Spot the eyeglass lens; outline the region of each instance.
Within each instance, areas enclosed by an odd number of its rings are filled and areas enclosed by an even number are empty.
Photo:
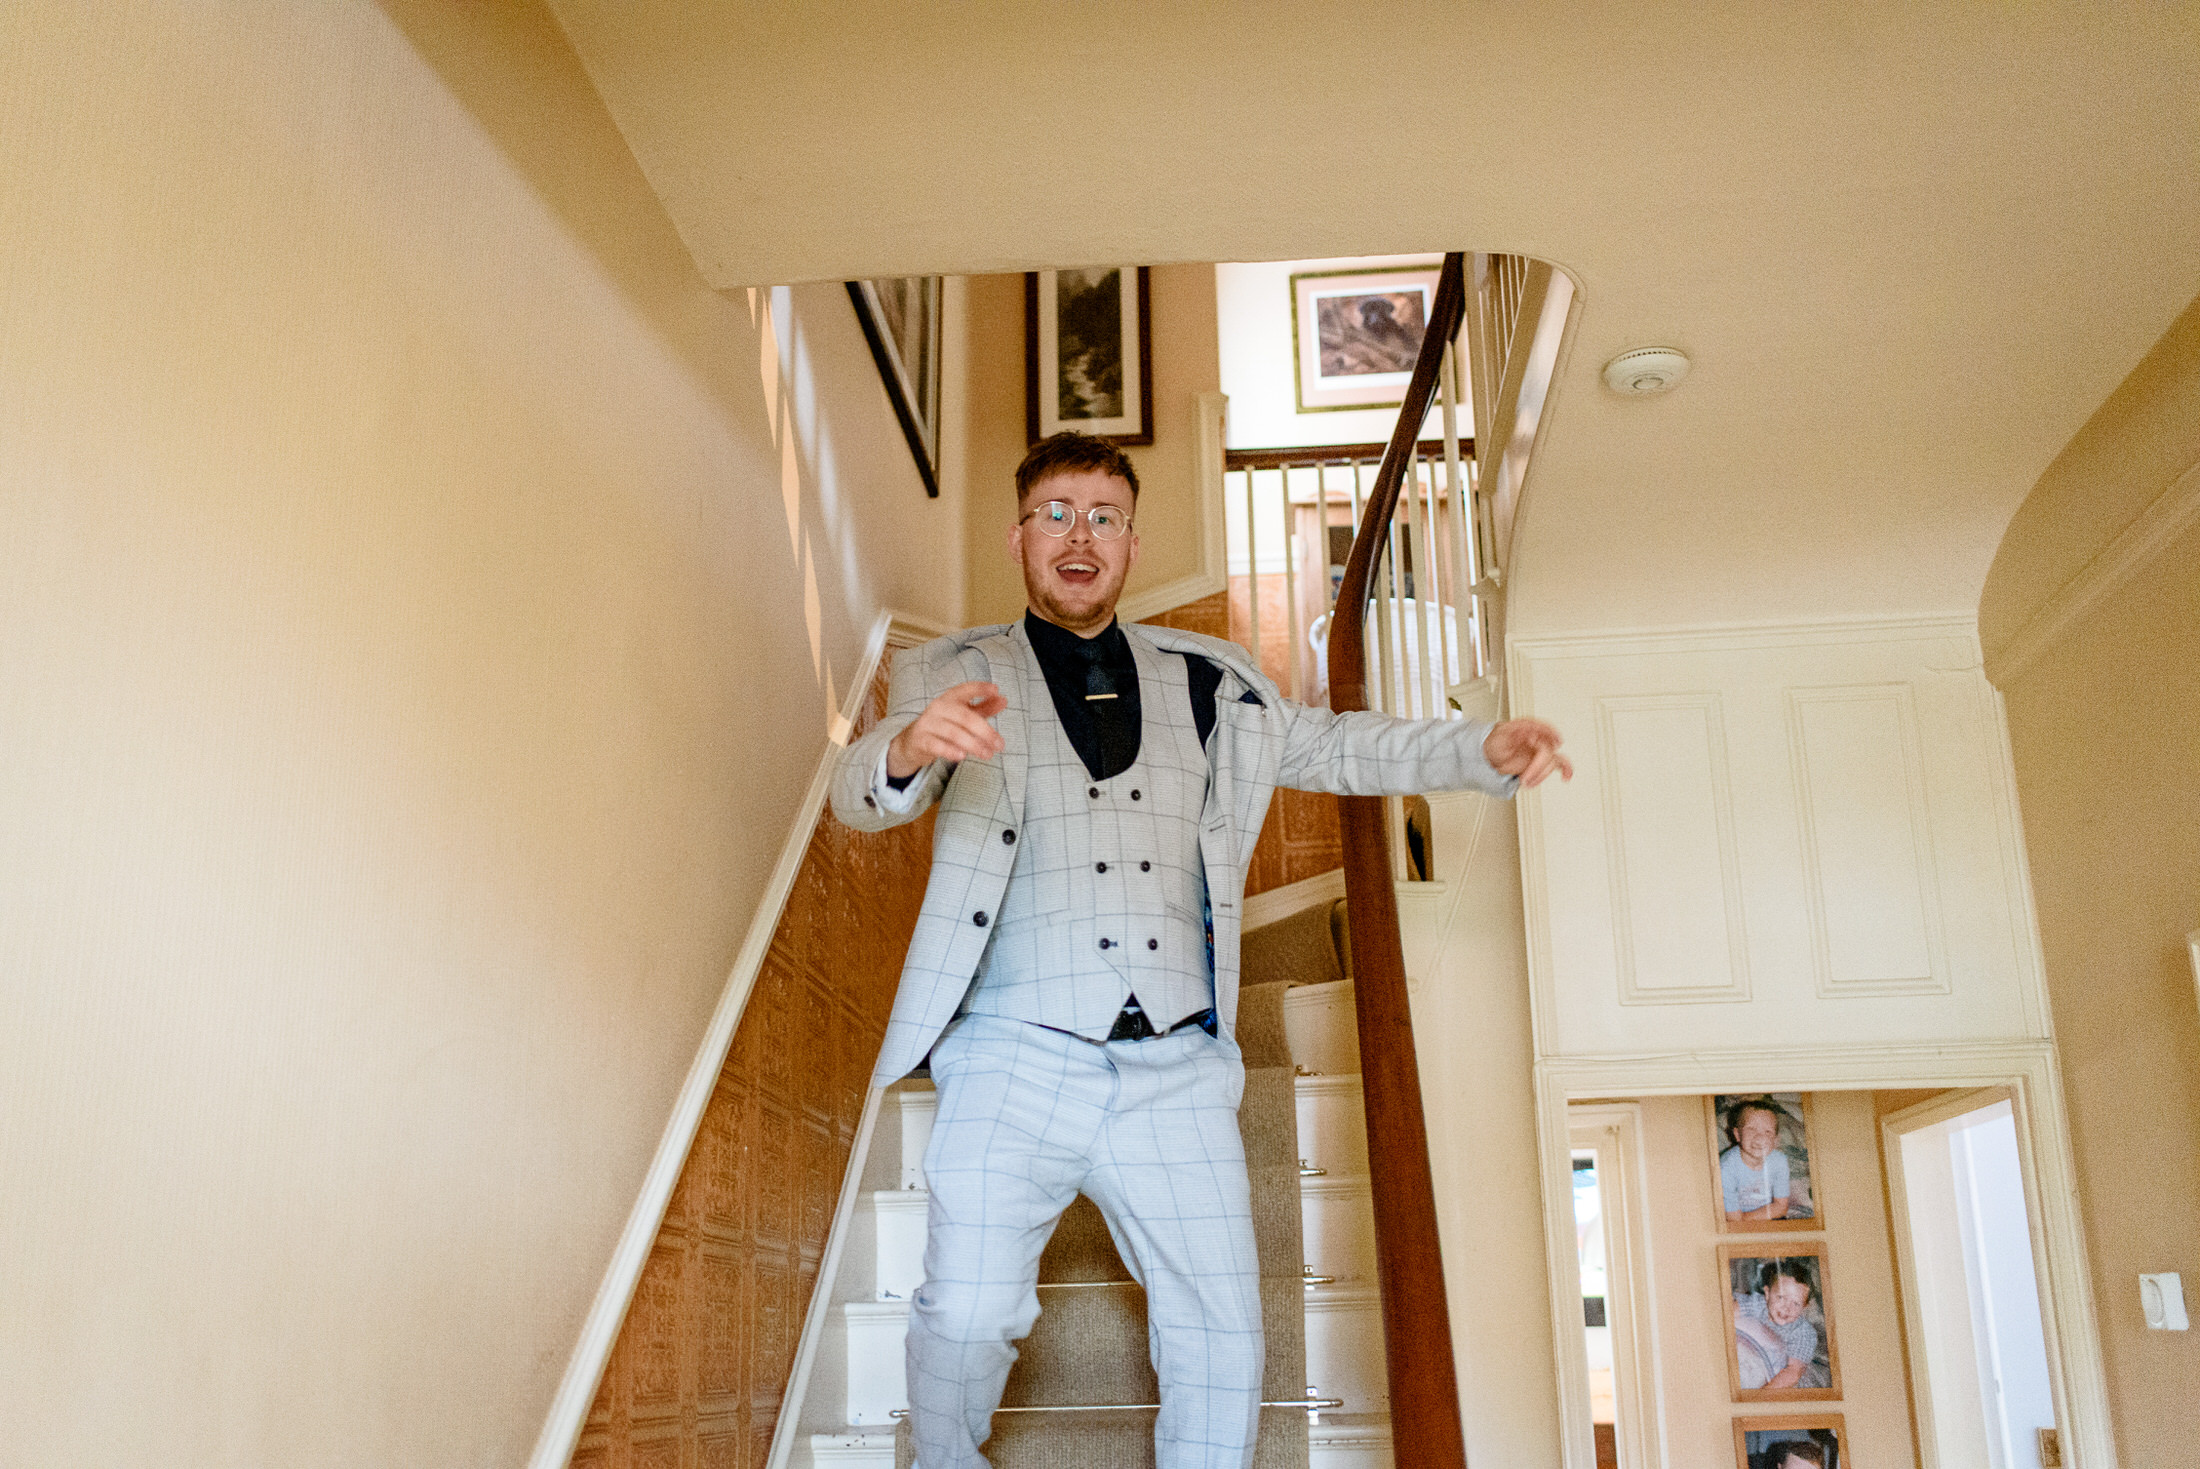
[[[1050,536],[1061,537],[1068,534],[1078,517],[1077,509],[1066,502],[1051,500],[1035,508],[1032,515],[1041,530]],[[1097,539],[1108,540],[1119,538],[1127,531],[1129,524],[1127,514],[1117,507],[1103,504],[1083,514]]]

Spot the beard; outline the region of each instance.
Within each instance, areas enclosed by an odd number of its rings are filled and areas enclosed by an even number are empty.
[[[1128,574],[1128,564],[1111,569],[1098,557],[1091,558],[1100,571],[1091,582],[1081,586],[1066,584],[1055,574],[1053,562],[1035,568],[1026,563],[1023,570],[1029,606],[1046,620],[1075,632],[1091,632],[1104,628],[1112,618]]]

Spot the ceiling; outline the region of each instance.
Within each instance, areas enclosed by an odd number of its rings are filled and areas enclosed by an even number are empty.
[[[1515,631],[1972,611],[2002,528],[2049,461],[2200,289],[2200,25],[2190,6],[1967,3],[1785,7],[1756,2],[1370,5],[975,0],[950,6],[549,0],[705,278],[720,286],[879,274],[968,273],[1095,262],[1249,260],[1462,248],[1536,254],[1568,270],[1581,290],[1526,507],[1514,572]],[[1684,387],[1661,399],[1621,400],[1600,387],[1600,365],[1624,347],[1680,345],[1696,363]]]

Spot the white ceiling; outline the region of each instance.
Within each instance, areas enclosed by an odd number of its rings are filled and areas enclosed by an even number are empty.
[[[2054,454],[2200,289],[2200,29],[2191,7],[2005,3],[1387,5],[1130,3],[698,4],[691,0],[549,0],[705,276],[716,285],[1126,261],[1250,260],[1463,248],[1537,254],[1567,269],[1582,287],[1575,338],[1555,389],[1515,564],[1515,631],[1972,610],[2002,527]],[[1599,386],[1600,365],[1623,347],[1681,345],[1696,369],[1672,396],[1623,402]]]

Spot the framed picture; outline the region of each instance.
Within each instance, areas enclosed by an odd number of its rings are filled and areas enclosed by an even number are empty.
[[[1824,1244],[1798,1241],[1790,1244],[1729,1244],[1718,1247],[1727,1299],[1730,1388],[1735,1401],[1832,1400],[1840,1397],[1840,1376]]]
[[[1290,276],[1297,411],[1303,413],[1400,405],[1422,343],[1436,291],[1442,261],[1432,258],[1427,264],[1359,271],[1302,273]]]
[[[1813,1180],[1809,1095],[1786,1092],[1712,1095],[1705,1100],[1710,1135],[1715,1207],[1720,1230],[1735,1233],[1806,1231],[1824,1228],[1823,1213]]]
[[[1150,304],[1150,270],[1146,267],[1106,266],[1032,273],[1026,275],[1027,434],[1032,443],[1064,430],[1076,430],[1128,447],[1153,443]]]
[[[928,496],[938,497],[943,278],[934,276],[847,281],[847,289],[896,416],[913,455]]]
[[[1848,1469],[1845,1428],[1841,1414],[1745,1418],[1734,1420],[1737,1469]]]

